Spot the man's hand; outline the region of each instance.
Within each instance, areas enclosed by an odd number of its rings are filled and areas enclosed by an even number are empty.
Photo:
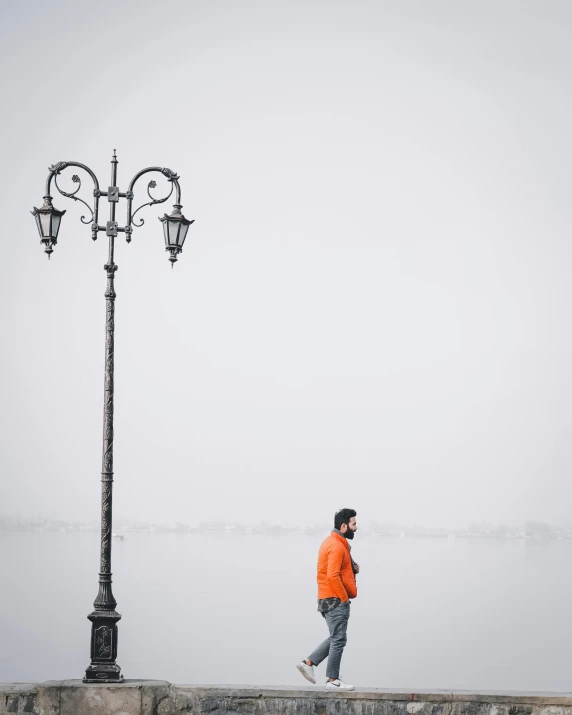
[[[359,564],[355,563],[356,574],[359,574],[360,570]]]

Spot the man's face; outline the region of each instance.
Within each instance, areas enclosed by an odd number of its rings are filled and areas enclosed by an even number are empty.
[[[341,528],[341,532],[343,533],[346,538],[350,540],[354,538],[355,533],[357,529],[356,517],[351,517],[348,524],[342,524]]]

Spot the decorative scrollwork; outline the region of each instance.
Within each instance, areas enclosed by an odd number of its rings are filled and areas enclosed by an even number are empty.
[[[101,573],[106,574],[110,574],[111,564],[111,544],[112,492],[112,482],[102,482],[101,542],[100,565]]]
[[[172,170],[166,167],[162,169],[162,173],[169,179],[169,181],[177,180],[180,178],[178,174]]]
[[[173,175],[169,180],[171,183],[171,188],[169,194],[162,198],[157,198],[152,195],[150,190],[156,188],[157,184],[155,180],[150,181],[147,187],[147,193],[151,201],[145,203],[138,207],[131,217],[131,221],[135,227],[140,227],[144,225],[144,219],[141,217],[139,224],[134,220],[137,213],[144,207],[165,202],[169,199],[173,192],[174,186],[173,179],[178,178],[174,173],[164,169],[163,172],[168,171]]]
[[[85,205],[90,212],[90,217],[86,219],[86,218],[83,214],[80,219],[83,224],[91,224],[94,218],[94,213],[90,206],[82,199],[75,195],[80,191],[82,185],[80,177],[75,173],[72,177],[72,182],[79,184],[76,190],[70,193],[62,190],[58,184],[57,177],[60,174],[61,170],[68,165],[64,162],[60,162],[50,169],[54,171],[54,182],[57,189],[60,194],[75,201],[79,201]]]
[[[51,173],[58,174],[69,165],[68,164],[67,162],[57,162],[57,163],[49,167],[49,169],[48,169]]]
[[[110,659],[112,656],[112,629],[107,626],[102,626],[96,629],[95,642],[96,649],[95,657],[101,659]]]

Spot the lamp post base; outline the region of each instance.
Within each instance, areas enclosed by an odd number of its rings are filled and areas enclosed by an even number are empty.
[[[84,683],[124,683],[124,678],[120,671],[120,667],[116,664],[112,666],[100,664],[92,664],[86,669],[86,673],[82,681]]]
[[[120,666],[116,664],[115,660],[117,656],[117,638],[118,634],[117,621],[121,619],[121,615],[113,610],[109,611],[97,610],[88,615],[88,619],[92,622],[91,637],[91,664],[87,667],[83,683],[119,683],[124,681]]]

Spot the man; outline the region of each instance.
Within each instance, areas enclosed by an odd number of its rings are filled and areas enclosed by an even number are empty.
[[[342,509],[335,514],[334,529],[331,534],[321,545],[318,556],[317,582],[318,586],[318,610],[326,621],[329,631],[329,636],[309,657],[298,664],[297,669],[309,681],[315,685],[315,667],[328,657],[326,674],[327,678],[326,689],[336,691],[354,691],[354,686],[346,683],[340,679],[340,664],[343,651],[347,641],[347,627],[350,614],[350,599],[357,598],[357,590],[355,576],[359,571],[359,567],[352,559],[348,540],[352,540],[357,530],[356,511],[349,509]]]

